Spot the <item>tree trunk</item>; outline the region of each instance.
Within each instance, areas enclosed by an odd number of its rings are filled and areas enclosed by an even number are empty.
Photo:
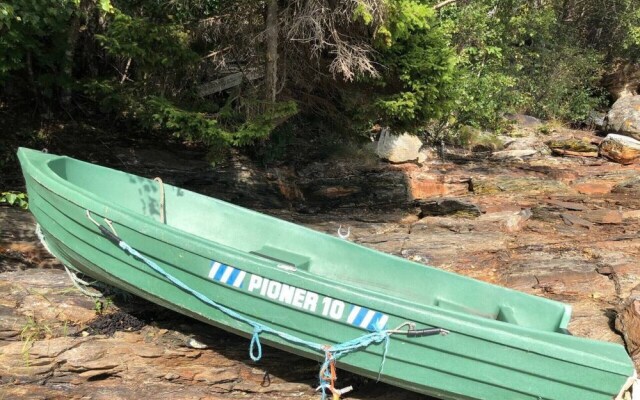
[[[28,74],[29,84],[30,88],[31,88],[36,108],[40,106],[40,92],[37,85],[36,85],[33,67],[32,56],[30,50],[26,55],[26,65]]]
[[[77,42],[79,37],[82,20],[90,5],[90,0],[82,0],[78,6],[78,9],[75,11],[69,24],[69,28],[67,38],[67,44],[64,58],[61,67],[61,73],[65,78],[61,88],[60,101],[63,108],[69,108],[71,104],[71,83],[73,80],[73,73],[74,59]]]
[[[265,72],[265,99],[273,103],[276,99],[277,87],[277,71],[278,49],[278,35],[279,31],[278,26],[278,4],[277,0],[268,0],[266,20],[266,49]]]

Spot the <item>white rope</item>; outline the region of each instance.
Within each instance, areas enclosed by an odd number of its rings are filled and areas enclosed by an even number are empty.
[[[35,232],[40,242],[45,249],[51,256],[55,257],[52,253],[46,242],[40,226],[39,224],[36,224]]]
[[[88,282],[78,278],[76,274],[69,270],[67,266],[63,264],[63,266],[66,272],[74,286],[82,293],[93,298],[99,298],[103,296],[101,292],[91,292],[87,290],[80,285],[89,286],[96,282]],[[51,251],[45,239],[40,225],[36,224],[35,232],[40,242],[45,249],[51,256],[56,257]]]
[[[71,281],[76,288],[82,293],[90,297],[95,298],[99,298],[103,297],[103,294],[99,292],[91,292],[86,289],[80,285],[89,286],[96,282],[87,282],[79,278],[78,278],[76,274],[69,270],[67,266],[63,264],[65,270]]]
[[[100,226],[100,225],[91,215],[90,211],[87,208],[86,213],[87,216],[95,225]]]
[[[631,400],[640,400],[640,382],[639,382],[637,373],[634,369],[634,374],[630,377],[627,380],[614,400],[625,400],[625,394],[632,388],[632,395]]]
[[[107,224],[116,236],[118,236],[118,235],[113,225],[112,221],[106,218],[104,218],[105,223]]]
[[[340,225],[337,233],[340,238],[346,240],[350,235],[350,227],[347,228],[347,233],[345,234],[342,233],[342,225]]]

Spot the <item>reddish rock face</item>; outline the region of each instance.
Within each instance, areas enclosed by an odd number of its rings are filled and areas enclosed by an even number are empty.
[[[630,298],[628,301],[620,306],[616,319],[615,324],[617,330],[624,333],[623,334],[626,346],[636,365],[640,362],[640,299],[634,298]]]
[[[423,178],[417,177],[409,177],[409,191],[412,199],[425,199],[434,197],[445,196],[447,193],[447,189],[442,178],[443,177],[427,177]]]
[[[360,192],[360,189],[357,187],[334,186],[332,187],[321,188],[316,194],[330,198],[334,198],[346,197]]]
[[[409,197],[408,201],[428,199],[433,198],[446,196],[467,195],[469,192],[469,184],[470,178],[456,174],[450,174],[434,171],[422,170],[416,167],[415,169],[405,170]]]
[[[606,194],[610,192],[614,184],[608,183],[602,183],[592,182],[590,183],[579,183],[572,186],[578,193],[588,195]]]
[[[622,213],[616,210],[592,210],[584,213],[586,219],[589,221],[600,224],[618,224],[622,223],[623,219]]]

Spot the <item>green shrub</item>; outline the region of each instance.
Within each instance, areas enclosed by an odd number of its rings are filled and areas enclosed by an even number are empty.
[[[60,73],[64,63],[70,19],[78,9],[78,2],[73,0],[47,0],[37,1],[17,0],[10,3],[0,2],[0,86],[8,82],[26,89],[30,84],[42,89],[45,93],[49,93],[57,86],[69,84],[65,75]]]
[[[449,113],[452,98],[451,91],[454,76],[455,54],[449,46],[449,37],[446,31],[440,27],[433,8],[424,2],[417,0],[389,0],[386,21],[375,31],[374,42],[376,50],[375,61],[379,68],[380,76],[376,79],[361,77],[356,87],[346,88],[343,98],[348,113],[353,113],[355,120],[360,121],[363,130],[378,122],[402,130],[416,130],[431,119],[443,117]]]
[[[296,102],[289,101],[272,104],[259,103],[260,112],[248,119],[230,107],[224,107],[214,114],[208,113],[189,103],[180,104],[178,100],[156,95],[144,95],[134,86],[124,86],[108,81],[91,81],[84,85],[85,92],[99,104],[102,111],[111,114],[124,121],[130,122],[147,131],[165,132],[184,140],[198,142],[213,146],[244,146],[255,140],[267,137],[276,126],[297,112]]]
[[[598,86],[603,69],[603,56],[582,42],[576,29],[562,20],[553,2],[536,5],[532,2],[524,2],[489,0],[480,0],[448,9],[442,15],[448,22],[452,32],[452,41],[457,51],[458,65],[454,115],[456,123],[486,128],[499,129],[504,128],[502,115],[506,113],[524,113],[547,119],[558,119],[570,121],[580,121],[586,119],[590,111],[602,105],[603,98]]]
[[[20,192],[8,191],[10,192],[0,192],[0,204],[6,204],[18,207],[22,209],[28,209],[29,205],[28,201],[28,197],[26,193]]]

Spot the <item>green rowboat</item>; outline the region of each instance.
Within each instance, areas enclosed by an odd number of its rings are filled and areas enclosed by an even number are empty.
[[[18,152],[28,191],[31,210],[40,225],[49,250],[65,265],[92,277],[199,320],[246,337],[253,337],[252,344],[259,347],[258,334],[265,344],[313,359],[325,360],[320,382],[338,357],[338,367],[376,379],[384,362],[380,381],[444,399],[533,400],[612,400],[636,372],[623,346],[571,336],[566,330],[571,311],[569,306],[421,265],[234,205],[162,183],[69,158],[22,148]]]

